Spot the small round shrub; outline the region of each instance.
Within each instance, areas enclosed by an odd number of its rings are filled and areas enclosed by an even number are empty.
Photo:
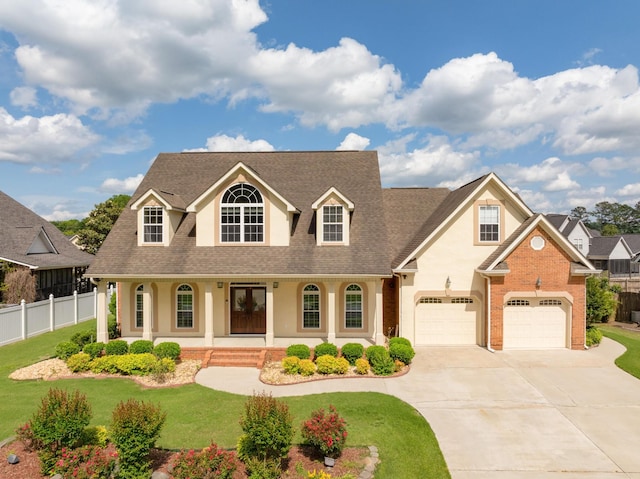
[[[81,372],[88,371],[90,367],[91,356],[88,353],[80,352],[69,357],[66,361],[67,366],[69,370],[76,373]]]
[[[161,383],[166,382],[168,375],[176,371],[176,366],[175,361],[170,358],[158,358],[155,364],[152,368],[150,373],[152,377],[156,382]]]
[[[129,349],[129,353],[133,354],[152,353],[154,349],[153,341],[148,340],[136,340],[130,344]]]
[[[390,356],[388,350],[382,346],[374,345],[376,346],[370,346],[366,351],[366,355],[374,374],[384,376],[392,374],[395,370],[394,360]]]
[[[331,343],[322,343],[314,347],[314,358],[318,358],[325,355],[329,355],[333,357],[338,357],[338,350],[337,346]]]
[[[85,427],[80,438],[79,443],[80,446],[95,445],[93,446],[105,447],[108,442],[108,431],[106,427],[102,425],[97,426],[89,426]]]
[[[129,350],[129,346],[127,342],[123,340],[113,340],[106,343],[105,348],[105,355],[122,355],[127,354]]]
[[[412,346],[411,342],[407,339],[402,337],[393,337],[389,339],[389,347],[390,347],[395,344],[403,344],[408,346]]]
[[[318,373],[323,374],[332,374],[335,368],[335,362],[336,358],[330,355],[324,355],[317,357],[315,361]]]
[[[339,374],[346,374],[349,369],[349,363],[346,358],[340,357],[336,359],[334,367],[334,373]]]
[[[178,343],[174,342],[163,342],[156,345],[153,350],[153,354],[159,358],[168,358],[177,361],[179,358],[181,353],[181,349]]]
[[[94,343],[90,343],[85,345],[83,349],[83,351],[91,356],[91,360],[102,355],[105,345],[104,343],[100,342],[96,342]]]
[[[80,347],[77,343],[70,341],[66,341],[58,344],[55,349],[55,353],[56,357],[66,361],[70,356],[71,356],[80,352]]]
[[[595,327],[588,327],[586,330],[586,338],[585,342],[588,347],[591,347],[600,343],[603,336],[601,330]]]
[[[382,358],[386,355],[388,355],[388,351],[384,346],[378,345],[374,345],[368,347],[365,351],[365,356],[371,365],[374,361],[374,360],[378,358]]]
[[[77,332],[71,336],[71,341],[76,343],[82,349],[85,345],[96,341],[97,334],[95,330],[86,330]]]
[[[341,355],[348,361],[350,365],[355,365],[356,360],[363,357],[364,350],[364,346],[358,343],[346,343],[341,349]]]
[[[392,359],[400,361],[407,365],[410,364],[415,355],[415,351],[412,347],[405,344],[399,343],[395,343],[389,346],[389,354]]]
[[[398,372],[402,370],[406,365],[406,364],[401,361],[396,359],[395,361],[394,359],[394,372]]]
[[[310,349],[307,345],[303,344],[293,344],[288,347],[286,351],[286,356],[294,356],[300,359],[310,359],[311,355]]]
[[[281,362],[283,369],[286,374],[294,375],[299,373],[300,358],[296,356],[286,356]]]
[[[303,376],[312,376],[316,371],[316,366],[314,362],[309,359],[301,359],[299,365],[299,373]]]
[[[356,360],[355,365],[356,370],[355,368],[356,373],[360,375],[364,375],[368,374],[370,368],[370,364],[369,363],[366,359],[362,358]]]

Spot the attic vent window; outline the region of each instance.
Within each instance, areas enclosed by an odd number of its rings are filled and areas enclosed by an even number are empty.
[[[531,246],[533,250],[539,251],[543,249],[545,245],[545,241],[543,237],[539,236],[535,236],[531,238],[530,243]]]

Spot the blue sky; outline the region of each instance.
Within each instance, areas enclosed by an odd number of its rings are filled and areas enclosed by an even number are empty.
[[[302,150],[377,149],[384,186],[458,186],[493,170],[536,211],[566,213],[578,205],[591,209],[599,200],[635,205],[640,199],[640,38],[638,1],[546,0],[442,0],[438,1],[322,0],[180,0],[24,0],[0,3],[0,189],[51,221],[84,217],[98,203],[117,193],[132,193],[157,153],[191,150]]]

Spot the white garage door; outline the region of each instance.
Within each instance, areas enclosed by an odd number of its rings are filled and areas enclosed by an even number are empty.
[[[422,297],[416,307],[415,344],[419,345],[477,345],[477,332],[478,314],[480,302],[470,297],[457,298],[441,297]]]
[[[536,299],[513,299],[507,302],[504,308],[504,321],[503,344],[504,349],[534,349],[567,348],[567,329],[568,305],[565,301],[558,299]]]

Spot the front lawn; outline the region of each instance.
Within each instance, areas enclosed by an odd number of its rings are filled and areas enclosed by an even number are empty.
[[[6,346],[0,347],[0,414],[4,419],[0,424],[0,441],[12,435],[16,428],[28,420],[50,387],[63,387],[70,390],[77,389],[87,395],[93,410],[93,425],[108,425],[114,408],[121,401],[131,398],[159,403],[168,414],[158,446],[170,449],[201,448],[213,441],[226,448],[234,448],[241,433],[239,421],[246,397],[213,390],[194,384],[174,388],[144,389],[129,379],[71,379],[54,381],[12,381],[7,376],[14,370],[52,356],[56,344],[69,339],[73,333],[95,327],[95,322],[87,322]],[[282,399],[288,403],[297,429],[304,418],[308,418],[313,410],[333,404],[348,423],[349,437],[348,446],[360,446],[376,445],[379,449],[381,462],[376,471],[376,479],[406,477],[451,478],[434,434],[425,419],[414,408],[394,397],[376,393],[331,393]],[[293,442],[300,442],[301,438],[298,432]]]
[[[640,332],[630,331],[617,327],[605,324],[602,324],[597,326],[603,333],[603,335],[620,343],[626,347],[627,351],[615,360],[615,364],[622,369],[640,380]]]

